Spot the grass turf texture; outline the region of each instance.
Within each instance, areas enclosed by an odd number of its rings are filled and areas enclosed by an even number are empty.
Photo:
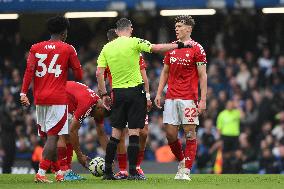
[[[125,180],[121,181],[104,181],[99,178],[95,177],[91,175],[81,175],[87,178],[87,180],[78,182],[77,181],[60,183],[45,184],[39,183],[34,183],[33,180],[34,175],[5,175],[1,174],[0,177],[0,189],[39,189],[43,188],[70,189],[114,189],[118,188],[125,189],[172,189],[187,188],[200,189],[202,188],[209,189],[273,189],[284,188],[284,175],[250,175],[246,174],[238,175],[208,175],[204,174],[200,175],[192,175],[192,181],[182,181],[173,179],[174,175],[162,174],[147,174],[147,181],[129,181]],[[53,175],[49,175],[50,179],[55,177]]]

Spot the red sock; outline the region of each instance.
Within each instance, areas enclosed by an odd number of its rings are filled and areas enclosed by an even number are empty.
[[[145,150],[141,151],[139,151],[137,159],[137,163],[136,166],[139,167],[140,167],[141,164],[144,158],[144,154]]]
[[[184,158],[184,156],[180,140],[179,139],[174,142],[170,144],[169,145],[171,149],[172,152],[178,160],[178,161],[182,161]]]
[[[58,161],[54,162],[51,162],[51,167],[52,169],[55,173],[59,171],[60,170],[60,166],[58,162]]]
[[[66,149],[67,161],[67,165],[68,169],[71,169],[71,165],[73,154],[73,147],[71,143],[67,143],[69,144],[66,144]]]
[[[119,169],[121,171],[126,171],[127,169],[127,157],[126,153],[124,154],[117,154],[117,157]]]
[[[50,160],[46,159],[43,159],[40,161],[39,168],[44,170],[47,171],[51,166],[52,162]]]
[[[195,159],[197,148],[197,140],[195,139],[193,140],[186,140],[186,145],[185,152],[184,156],[185,154],[185,167],[189,169],[191,169],[194,161]]]
[[[67,148],[65,147],[59,147],[57,148],[58,156],[58,162],[60,166],[60,170],[64,171],[68,170],[67,159]]]

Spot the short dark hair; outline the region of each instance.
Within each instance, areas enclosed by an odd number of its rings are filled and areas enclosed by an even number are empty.
[[[108,41],[111,41],[117,38],[118,36],[115,29],[113,27],[111,30],[110,28],[107,32],[107,35]]]
[[[195,22],[193,18],[189,15],[179,15],[181,16],[177,16],[175,19],[175,23],[176,23],[180,22],[186,25],[188,25],[192,27],[192,28],[195,26]]]
[[[132,26],[132,24],[130,20],[126,18],[123,18],[119,19],[116,23],[116,25],[118,30],[122,30],[128,27]]]
[[[49,19],[48,19],[47,24],[48,32],[49,30],[50,34],[60,34],[69,28],[70,24],[69,25],[69,20],[63,16],[57,16],[53,17]]]

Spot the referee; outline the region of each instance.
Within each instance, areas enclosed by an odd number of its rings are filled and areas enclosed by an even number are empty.
[[[129,145],[127,150],[129,162],[129,180],[144,180],[137,172],[136,169],[137,156],[139,151],[139,133],[140,129],[143,129],[146,115],[146,94],[143,87],[142,77],[140,71],[139,62],[140,52],[164,52],[178,48],[190,47],[190,42],[181,43],[183,42],[168,44],[152,44],[148,41],[130,36],[133,30],[131,21],[125,18],[122,18],[116,22],[118,38],[106,44],[103,48],[97,60],[98,66],[97,74],[98,88],[104,102],[107,107],[110,103],[110,98],[107,93],[104,78],[104,72],[106,67],[109,67],[112,77],[113,100],[111,117],[112,135],[106,148],[105,165],[105,171],[103,179],[108,180],[116,180],[112,170],[112,165],[116,152],[118,143],[123,130],[128,122],[129,136]]]

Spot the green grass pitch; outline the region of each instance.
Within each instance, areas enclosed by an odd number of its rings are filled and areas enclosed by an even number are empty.
[[[135,189],[177,189],[181,188],[190,189],[233,189],[280,189],[284,188],[284,175],[250,175],[246,174],[238,175],[234,174],[230,175],[210,175],[206,174],[198,175],[199,174],[192,175],[192,181],[177,181],[173,179],[174,175],[162,174],[147,174],[147,181],[129,181],[125,180],[121,181],[104,181],[91,175],[82,175],[88,180],[79,182],[74,182],[54,183],[50,184],[34,183],[33,180],[33,175],[5,175],[1,174],[0,177],[0,189],[39,189],[43,188],[66,189]],[[53,175],[49,175],[49,179],[53,177]]]

